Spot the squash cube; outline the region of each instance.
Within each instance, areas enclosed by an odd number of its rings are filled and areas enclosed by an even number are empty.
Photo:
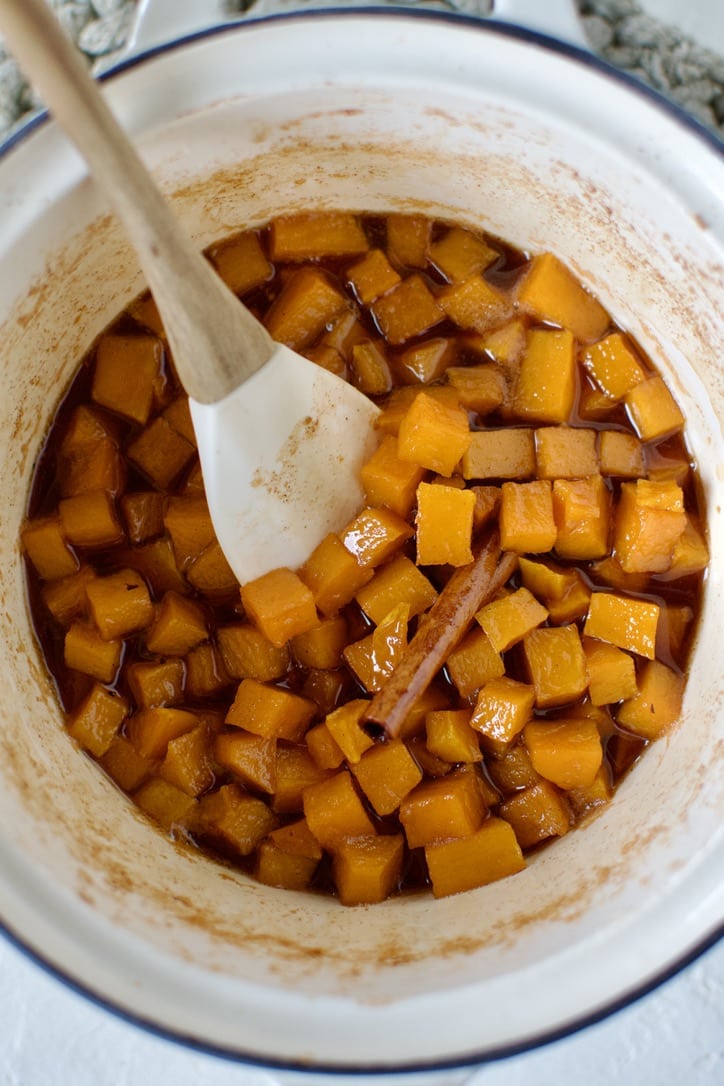
[[[198,727],[200,722],[196,714],[182,709],[163,707],[156,707],[141,710],[129,718],[126,728],[128,738],[141,756],[148,759],[164,758],[170,741]]]
[[[370,309],[375,321],[386,341],[394,346],[398,346],[410,339],[426,332],[444,319],[445,313],[421,276],[413,273],[377,300]]]
[[[362,723],[364,714],[370,703],[365,699],[353,699],[328,714],[325,721],[328,730],[350,765],[358,762],[366,750],[373,746],[374,741],[364,728]]]
[[[506,482],[502,484],[499,520],[501,547],[506,550],[522,553],[543,553],[549,551],[556,542],[557,528],[553,513],[553,503],[551,483],[547,478],[525,483]]]
[[[152,410],[157,389],[162,378],[163,348],[161,341],[154,336],[105,334],[100,339],[97,346],[91,393],[91,397],[95,402],[120,414],[143,426],[147,423]]]
[[[371,634],[361,640],[347,645],[343,653],[344,661],[368,692],[378,692],[400,662],[407,645],[407,637],[410,608],[405,602],[396,606],[376,627]]]
[[[371,580],[374,574],[372,569],[361,566],[355,557],[345,546],[336,534],[330,532],[314,550],[297,574],[300,579],[312,592],[316,606],[323,615],[331,617],[352,600],[361,587]]]
[[[274,268],[266,256],[259,238],[255,232],[249,231],[213,248],[210,253],[210,259],[219,275],[232,292],[241,295],[264,284],[273,276]]]
[[[700,526],[691,515],[686,514],[686,521],[683,531],[674,545],[669,572],[677,577],[681,577],[700,572],[706,568],[709,560],[709,550]]]
[[[307,789],[328,779],[329,774],[316,763],[305,745],[287,745],[279,744],[277,748],[276,761],[276,786],[272,800],[272,806],[275,812],[286,814],[302,814],[304,795]]]
[[[105,577],[98,577],[89,582],[86,587],[86,593],[90,614],[102,638],[109,640],[122,638],[133,632],[145,628],[152,620],[154,611],[152,602],[145,582],[139,574],[129,569],[125,569]]]
[[[389,509],[366,508],[341,531],[340,537],[344,545],[356,559],[360,566],[373,568],[390,558],[414,533],[412,528],[400,517]]]
[[[117,513],[114,500],[106,490],[96,490],[82,493],[75,496],[63,499],[59,502],[58,509],[62,531],[69,542],[76,545],[86,547],[103,547],[117,545],[123,541],[124,535]]]
[[[363,227],[355,215],[346,212],[302,213],[276,217],[271,225],[270,244],[270,255],[273,262],[299,262],[331,257],[346,257],[366,252],[369,246]]]
[[[431,222],[426,216],[396,214],[387,215],[386,226],[388,256],[393,262],[401,266],[425,268],[428,260],[428,252],[431,234]]]
[[[517,642],[523,639],[527,633],[544,622],[548,616],[548,612],[533,596],[527,589],[523,587],[487,604],[474,616],[488,637],[495,652],[504,652]]]
[[[340,842],[334,852],[332,872],[340,902],[346,906],[378,903],[388,897],[398,886],[401,876],[405,849],[403,835],[366,836]]]
[[[172,590],[183,594],[188,591],[188,586],[177,565],[171,542],[166,535],[148,543],[130,548],[122,552],[122,560],[133,569],[143,575],[156,597],[161,597],[165,592]]]
[[[319,713],[323,716],[330,712],[353,691],[353,681],[347,671],[341,668],[332,670],[318,669],[309,669],[301,690],[302,695],[315,703]]]
[[[221,597],[230,595],[238,590],[239,583],[218,541],[214,540],[196,558],[192,559],[186,570],[186,576],[189,583],[201,594],[212,597]]]
[[[306,789],[303,798],[304,814],[310,830],[324,848],[334,849],[346,838],[374,835],[374,826],[354,786],[350,773],[345,769]]]
[[[184,656],[199,643],[207,639],[208,633],[205,614],[199,605],[173,591],[168,591],[156,608],[153,620],[146,633],[146,646],[150,652],[165,656]]]
[[[97,758],[105,754],[127,716],[129,709],[126,699],[109,691],[99,683],[94,683],[90,690],[83,700],[68,716],[66,722],[69,733],[84,749]]]
[[[501,369],[493,364],[470,366],[450,366],[446,371],[447,380],[457,393],[460,403],[466,410],[473,411],[482,416],[488,415],[502,404],[505,394],[505,378]]]
[[[318,860],[307,856],[291,854],[285,851],[276,844],[271,834],[257,846],[256,859],[253,871],[255,879],[264,884],[289,890],[300,891],[307,890],[313,878],[319,862]]]
[[[584,615],[588,610],[590,601],[591,591],[579,572],[574,569],[559,567],[552,563],[535,561],[522,557],[518,561],[523,584],[546,606],[552,623],[567,623]]]
[[[449,763],[473,763],[483,760],[478,734],[470,725],[471,713],[469,709],[459,710],[439,710],[428,713],[426,719],[426,742],[429,752]]]
[[[402,802],[422,779],[422,771],[405,743],[400,740],[391,740],[377,743],[364,753],[359,761],[351,767],[357,782],[371,805],[378,815],[384,817],[396,811]]]
[[[434,337],[406,348],[397,355],[394,361],[395,371],[400,380],[427,385],[440,379],[456,357],[457,347],[454,340],[441,337]]]
[[[533,430],[528,428],[513,428],[501,430],[484,430],[471,432],[469,448],[462,457],[462,474],[465,479],[525,479],[535,474],[535,447]]]
[[[314,628],[319,621],[312,591],[305,585],[297,574],[285,568],[279,568],[241,586],[241,600],[245,611],[249,618],[271,643],[275,647],[280,649],[293,637]]]
[[[616,719],[619,724],[645,739],[652,740],[659,738],[663,734],[674,724],[680,715],[685,681],[684,676],[653,658],[644,664],[638,676],[638,689],[636,694],[621,705],[616,714]]]
[[[601,430],[598,436],[598,451],[601,475],[628,478],[639,478],[645,474],[645,467],[642,443],[631,434],[620,431],[610,430]]]
[[[517,417],[555,423],[567,422],[574,405],[577,385],[577,367],[572,332],[565,330],[532,329],[529,333],[515,387],[512,408]]]
[[[214,741],[213,754],[215,762],[238,777],[245,786],[272,794],[276,791],[277,747],[276,740],[252,734],[241,729],[231,732],[225,732],[217,735]]]
[[[57,467],[58,484],[62,498],[71,497],[91,491],[104,490],[116,498],[125,484],[125,466],[122,462],[118,443],[114,438],[108,437],[79,446],[71,453],[61,452],[58,458]]]
[[[546,479],[566,478],[571,479],[597,474],[599,466],[596,445],[597,432],[593,429],[577,428],[562,425],[540,428],[535,432],[537,473],[539,478]]]
[[[156,491],[139,491],[122,496],[121,501],[121,508],[129,540],[133,544],[143,543],[161,534],[164,529],[163,517],[164,507],[164,496]]]
[[[184,570],[193,560],[197,559],[216,538],[207,502],[204,495],[193,494],[188,496],[173,496],[167,500],[163,521],[166,530],[171,539],[178,568]]]
[[[62,627],[66,627],[76,618],[87,613],[87,604],[86,587],[98,576],[91,565],[82,565],[76,572],[43,585],[41,592],[42,599],[52,616]]]
[[[608,765],[604,762],[598,771],[591,785],[585,788],[578,788],[569,790],[566,797],[576,819],[580,819],[593,809],[606,805],[610,801],[613,791],[611,780],[611,773]]]
[[[187,824],[192,818],[196,808],[196,800],[180,789],[160,778],[154,777],[143,784],[134,794],[133,799],[143,811],[170,834],[176,826]]]
[[[342,661],[342,653],[348,642],[347,621],[342,615],[324,620],[311,630],[292,638],[290,645],[294,660],[301,666],[307,669],[330,669],[339,667]]]
[[[383,350],[376,342],[366,341],[359,344],[355,344],[352,349],[351,366],[354,384],[360,391],[369,396],[381,396],[390,391],[392,387],[392,378],[389,366]]]
[[[502,754],[496,754],[486,761],[486,768],[494,786],[505,795],[534,785],[540,781],[541,777],[533,766],[528,751],[521,741],[517,741]]]
[[[85,622],[74,622],[67,631],[64,642],[64,659],[66,667],[79,671],[108,684],[113,682],[120,666],[123,644],[122,640],[103,640],[96,628]]]
[[[292,742],[300,742],[316,712],[316,706],[307,699],[283,689],[261,683],[254,679],[243,679],[239,686],[234,700],[226,715],[225,722],[265,738],[282,739]]]
[[[584,634],[612,644],[623,649],[651,659],[656,656],[656,635],[661,609],[659,604],[652,601],[627,597],[612,593],[598,591],[593,593],[584,627]]]
[[[444,776],[422,782],[401,802],[399,816],[410,848],[424,846],[438,840],[467,837],[478,829],[486,816],[487,811],[480,787],[475,776],[462,770],[456,770]]]
[[[150,481],[161,490],[167,490],[190,463],[196,454],[194,446],[175,430],[163,416],[159,416],[151,422],[127,448],[127,456]]]
[[[125,675],[130,691],[137,706],[142,709],[172,705],[182,699],[184,691],[185,668],[182,660],[177,658],[157,662],[135,661],[126,667]]]
[[[264,801],[246,793],[235,783],[221,786],[218,790],[206,794],[199,802],[198,815],[201,829],[243,856],[250,855],[262,839],[277,826],[277,818]]]
[[[532,717],[535,700],[534,687],[505,676],[487,682],[479,692],[470,722],[471,726],[483,737],[483,746],[497,754],[502,754],[513,741]]]
[[[646,374],[636,355],[628,338],[619,332],[611,334],[587,348],[582,357],[582,364],[597,387],[613,402],[619,402],[638,384],[645,380]]]
[[[371,505],[385,507],[403,519],[409,514],[414,504],[417,487],[424,475],[424,469],[418,465],[404,460],[400,457],[396,438],[391,435],[385,435],[377,449],[360,471],[360,479],[368,501]]]
[[[585,638],[583,644],[589,683],[589,694],[592,704],[598,706],[612,704],[634,697],[637,691],[635,666],[633,658],[621,649],[607,642]]]
[[[415,398],[401,421],[398,438],[398,456],[402,460],[447,476],[451,475],[470,445],[470,433],[467,413],[460,407],[447,406],[425,392],[421,392]]]
[[[326,723],[322,722],[310,728],[305,735],[305,743],[316,765],[325,770],[339,768],[345,759],[344,753],[334,739]]]
[[[493,648],[489,639],[481,628],[471,630],[450,654],[446,662],[446,668],[461,698],[468,699],[490,680],[501,677],[505,672],[505,665],[499,653]]]
[[[534,721],[526,725],[523,735],[533,766],[540,775],[564,790],[587,787],[591,785],[602,763],[603,753],[599,731],[594,720],[583,718],[549,719],[543,722]]]
[[[471,545],[475,496],[471,491],[421,482],[417,489],[416,540],[418,565],[448,564],[456,567],[468,564],[474,560]]]
[[[547,252],[534,257],[518,291],[518,301],[523,310],[543,321],[549,321],[570,330],[577,339],[588,342],[600,339],[610,325],[610,318],[601,304],[587,292],[570,270],[551,253]]]
[[[385,565],[379,568],[370,582],[358,591],[356,598],[359,605],[372,622],[379,625],[399,603],[410,605],[409,617],[413,618],[430,608],[437,597],[437,592],[430,582],[411,560],[402,555],[398,555]]]
[[[642,441],[656,440],[683,427],[685,421],[682,412],[661,377],[655,375],[637,384],[625,397],[625,404],[635,430]]]
[[[418,386],[402,386],[393,390],[385,400],[380,412],[375,421],[375,428],[383,434],[397,436],[399,432],[399,427],[402,419],[416,397],[422,392],[435,399],[446,406],[454,408],[459,407],[459,400],[455,389],[450,386],[442,384],[432,384],[424,387]],[[436,341],[425,341],[429,344]]]
[[[491,247],[479,236],[461,227],[453,226],[443,236],[432,244],[429,249],[429,259],[439,272],[450,282],[460,281],[482,272],[499,258],[499,252]]]
[[[40,577],[44,580],[51,581],[71,576],[79,570],[79,560],[69,544],[58,516],[48,516],[39,518],[26,522],[21,531],[21,540],[24,551]]]
[[[99,759],[100,763],[104,770],[121,789],[128,793],[134,792],[149,776],[154,768],[153,763],[146,759],[141,757],[129,741],[120,735],[116,735],[105,753]]]
[[[206,727],[202,724],[188,732],[169,741],[164,760],[159,769],[159,775],[166,781],[190,796],[196,797],[209,789],[214,782],[214,776],[208,752],[208,736]]]
[[[557,529],[555,552],[562,558],[577,560],[587,560],[605,557],[609,552],[609,542],[611,495],[602,476],[597,474],[580,479],[556,479],[553,483],[553,510]]]
[[[236,679],[253,678],[265,683],[280,678],[288,671],[290,660],[289,652],[285,644],[280,648],[275,647],[261,631],[249,624],[237,624],[232,626],[218,627],[217,638],[224,665],[229,675]]]
[[[432,886],[433,895],[438,898],[480,887],[521,871],[526,865],[512,826],[503,819],[490,817],[473,833],[466,837],[429,844],[424,851]]]
[[[564,798],[549,781],[543,780],[511,797],[501,804],[499,811],[500,816],[512,825],[518,842],[523,849],[529,848],[552,836],[561,836],[567,833],[570,827],[570,811]]]
[[[507,295],[499,291],[479,274],[443,288],[438,296],[438,302],[447,317],[460,328],[482,334],[503,321],[510,314],[511,304]]]
[[[614,535],[614,551],[622,569],[628,573],[667,571],[671,565],[674,550],[687,524],[683,491],[674,481],[658,482],[640,478],[634,482],[622,482],[616,513]]]
[[[529,675],[534,687],[536,706],[540,709],[546,709],[579,699],[585,692],[588,686],[586,662],[577,626],[569,625],[532,630],[523,640],[523,650]]]
[[[297,351],[306,349],[319,337],[326,327],[348,307],[349,303],[345,296],[330,280],[325,272],[320,268],[305,266],[295,271],[286,281],[280,293],[266,314],[264,323],[273,339]]]
[[[219,696],[231,683],[231,678],[225,668],[221,654],[215,645],[210,642],[204,642],[193,648],[186,656],[184,661],[186,674],[185,683],[186,694],[193,699]]]
[[[390,263],[385,253],[379,249],[372,249],[363,258],[347,270],[346,275],[347,281],[351,284],[360,303],[367,307],[378,298],[397,285],[401,280],[400,276]]]

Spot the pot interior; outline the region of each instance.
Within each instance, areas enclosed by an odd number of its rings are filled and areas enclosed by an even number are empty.
[[[49,963],[112,1005],[168,1031],[223,1050],[271,1062],[380,1067],[474,1058],[537,1038],[598,1012],[670,967],[721,922],[723,778],[713,772],[722,750],[721,683],[717,649],[722,639],[722,298],[724,294],[724,164],[706,142],[653,102],[579,56],[491,26],[380,14],[310,17],[247,25],[147,59],[109,81],[108,94],[200,247],[285,211],[314,208],[423,212],[484,228],[527,250],[552,249],[572,267],[649,353],[682,404],[705,493],[712,564],[682,721],[672,734],[651,748],[600,816],[537,855],[517,877],[450,899],[411,896],[368,908],[344,909],[333,900],[269,889],[164,839],[73,744],[62,728],[57,704],[30,628],[18,539],[34,463],[58,399],[91,341],[143,286],[135,259],[74,153],[51,124],[41,125],[13,148],[0,166],[4,243],[0,274],[2,379],[0,456],[4,511],[0,539],[3,708],[0,727],[0,913],[10,930]]]

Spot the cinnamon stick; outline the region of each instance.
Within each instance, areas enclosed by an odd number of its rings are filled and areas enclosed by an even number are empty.
[[[409,712],[426,690],[452,650],[465,634],[475,614],[489,598],[503,586],[513,572],[517,558],[509,553],[501,554],[498,535],[495,531],[472,563],[455,571],[422,622],[395,669],[380,692],[371,701],[364,720],[383,726],[390,737],[397,736]]]

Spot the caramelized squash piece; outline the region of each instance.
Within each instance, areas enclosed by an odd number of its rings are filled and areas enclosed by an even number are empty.
[[[97,759],[106,753],[128,714],[129,708],[126,699],[109,691],[99,683],[94,683],[87,695],[68,716],[66,722],[68,731],[79,744]]]
[[[546,478],[526,483],[507,482],[502,484],[499,520],[501,545],[504,550],[522,553],[543,553],[548,551],[556,544],[557,528],[553,513],[552,485]]]
[[[366,699],[353,699],[327,715],[325,722],[330,734],[343,753],[350,767],[359,761],[363,754],[373,746],[374,740],[364,729],[362,720],[369,703]]]
[[[201,798],[198,809],[198,821],[204,832],[219,840],[242,856],[250,855],[263,838],[277,826],[277,818],[263,801],[246,793],[235,783],[225,785]]]
[[[617,722],[626,728],[645,739],[653,740],[659,737],[671,728],[680,715],[684,688],[684,677],[658,660],[652,659],[644,664],[637,678],[637,694],[623,702],[616,714]]]
[[[412,274],[374,302],[371,310],[376,323],[387,342],[393,345],[400,345],[412,338],[423,334],[442,321],[445,315],[437,299],[432,293],[421,276]]]
[[[666,571],[672,563],[674,550],[687,524],[683,492],[675,482],[657,482],[639,478],[636,482],[622,483],[616,514],[614,537],[614,551],[622,569],[628,573]]]
[[[531,718],[535,701],[535,692],[532,686],[503,675],[486,683],[479,692],[470,722],[472,728],[481,734],[485,748],[497,754],[503,754]]]
[[[208,638],[206,618],[202,609],[198,604],[172,591],[168,591],[156,608],[153,620],[146,633],[146,645],[149,651],[160,655],[171,656],[184,656],[197,645]]]
[[[537,474],[541,479],[579,478],[596,474],[599,469],[598,458],[596,450],[596,431],[591,429],[577,428],[562,425],[540,428],[535,433]]]
[[[126,676],[128,685],[136,705],[141,709],[173,705],[182,699],[184,690],[185,668],[183,660],[178,658],[157,661],[135,661],[126,668]]]
[[[286,746],[280,743],[277,747],[276,766],[276,787],[272,800],[273,811],[283,814],[302,815],[305,795],[307,789],[326,780],[329,774],[317,765],[305,745],[294,745]]]
[[[568,330],[533,329],[529,332],[516,383],[513,402],[513,409],[517,417],[555,423],[564,423],[570,416],[575,399],[577,374],[573,334]]]
[[[85,547],[106,547],[122,543],[124,536],[113,499],[106,490],[96,490],[86,492],[61,500],[58,507],[61,527],[66,539],[72,544]],[[66,573],[72,570],[66,569]]]
[[[398,456],[402,460],[447,476],[451,475],[470,445],[470,434],[467,414],[462,408],[447,406],[424,392],[420,392],[415,398],[401,421],[398,438]]]
[[[543,253],[534,258],[518,289],[518,302],[523,309],[543,321],[555,323],[570,330],[577,339],[588,342],[600,339],[609,326],[611,319],[601,304],[587,292],[567,267],[551,253]]]
[[[626,408],[639,437],[644,441],[651,441],[678,430],[684,425],[684,416],[661,377],[654,375],[637,384],[625,397]]]
[[[122,640],[103,640],[96,628],[85,622],[74,622],[67,631],[64,642],[64,659],[67,667],[89,675],[108,685],[113,682],[120,666],[123,644]]]
[[[357,218],[353,214],[342,212],[305,213],[276,217],[272,224],[270,238],[271,260],[286,262],[299,262],[327,257],[344,257],[366,252],[369,247],[365,232]]]
[[[305,789],[303,799],[304,813],[309,829],[323,847],[333,849],[346,839],[374,835],[374,826],[361,801],[347,770],[343,770],[330,777]]]
[[[251,678],[266,682],[281,678],[285,675],[289,665],[289,652],[286,646],[276,647],[262,632],[252,625],[246,623],[221,627],[217,631],[217,639],[225,669],[232,678],[238,679]]]
[[[621,649],[606,642],[585,638],[583,644],[589,683],[589,695],[592,703],[597,706],[616,703],[634,697],[637,691],[635,666],[633,658]]]
[[[454,341],[441,337],[434,337],[421,343],[411,345],[400,352],[395,361],[395,370],[401,380],[426,385],[438,380],[445,374],[456,357],[457,349]],[[442,386],[436,386],[437,390]]]
[[[548,613],[526,588],[520,588],[514,592],[492,601],[484,606],[475,617],[489,639],[494,651],[503,652],[524,638],[526,634],[546,620]]]
[[[300,666],[306,668],[327,670],[339,667],[342,661],[342,654],[349,641],[346,619],[341,614],[323,621],[312,629],[293,638],[290,644],[293,657]]]
[[[437,592],[430,582],[411,560],[403,555],[399,555],[377,570],[372,580],[357,592],[356,598],[359,605],[372,622],[379,625],[396,606],[406,603],[409,607],[409,617],[413,618],[430,608],[437,597]]]
[[[274,647],[281,648],[292,638],[313,628],[319,623],[313,593],[303,582],[298,575],[284,568],[271,571],[241,587],[241,600],[247,615]]]
[[[536,629],[527,634],[523,640],[523,651],[529,675],[535,690],[536,707],[546,709],[578,700],[586,692],[588,685],[586,662],[577,626],[567,626]]]
[[[196,455],[194,446],[173,428],[165,418],[159,416],[153,420],[127,448],[127,456],[149,480],[161,490],[167,490]]]
[[[505,672],[505,666],[501,656],[493,647],[486,633],[480,628],[472,629],[455,649],[449,654],[446,665],[447,670],[461,697],[467,699],[477,692],[483,685],[493,679],[500,678]]]
[[[560,557],[575,560],[587,560],[601,558],[609,554],[610,515],[611,497],[602,476],[597,474],[580,479],[556,479],[553,484],[553,509],[557,530],[555,550]]]
[[[400,276],[390,263],[385,253],[380,248],[369,251],[363,258],[347,270],[347,279],[353,287],[356,295],[362,305],[368,306],[378,298],[397,285],[402,280]]]
[[[425,855],[432,886],[433,895],[438,898],[480,887],[523,870],[525,862],[514,832],[509,823],[500,818],[490,817],[474,832],[466,837],[429,844],[425,849]]]
[[[225,722],[266,738],[283,739],[292,742],[300,741],[315,714],[315,706],[307,699],[280,688],[261,683],[254,679],[243,679],[239,686],[234,700],[226,715]]]
[[[387,560],[414,534],[412,528],[399,516],[388,509],[367,508],[351,521],[340,534],[343,544],[356,559],[360,566],[374,568]]]
[[[434,755],[449,763],[472,763],[482,761],[482,754],[478,735],[471,725],[471,713],[468,708],[458,710],[439,710],[428,713],[426,717],[426,742],[428,750]]]
[[[100,405],[110,409],[143,426],[149,419],[162,376],[163,348],[159,339],[148,335],[133,336],[106,334],[98,341],[91,394],[93,400]]]
[[[646,378],[646,374],[635,353],[627,337],[617,332],[611,334],[587,348],[582,357],[582,364],[596,385],[607,398],[614,402],[619,402],[638,384]]]
[[[103,577],[96,577],[86,585],[86,596],[91,617],[102,638],[109,640],[123,638],[129,634],[147,627],[153,616],[153,605],[145,582],[139,574],[129,569],[124,569],[116,573]]]
[[[157,707],[141,710],[128,719],[127,730],[128,737],[139,754],[146,759],[164,758],[169,742],[199,726],[199,718],[193,713],[183,709],[164,707]]]
[[[167,746],[165,758],[159,769],[159,774],[164,780],[189,796],[196,797],[208,790],[214,782],[214,776],[209,755],[207,729],[201,724],[188,732],[169,741]]]
[[[565,799],[550,781],[543,780],[511,797],[501,804],[499,814],[513,827],[516,837],[521,848],[529,848],[552,836],[562,836],[568,832],[571,822],[570,812]]]
[[[382,689],[386,680],[393,672],[400,662],[407,645],[407,637],[410,608],[408,604],[402,603],[395,606],[367,637],[347,645],[343,652],[344,661],[368,693],[375,693]]]
[[[637,478],[645,475],[645,467],[642,443],[633,435],[620,431],[603,429],[598,436],[598,453],[601,473],[605,476],[616,476],[624,478]]]
[[[322,270],[314,267],[302,267],[289,278],[267,314],[264,322],[272,338],[296,351],[300,351],[310,346],[325,328],[349,306],[347,300]]]
[[[165,504],[163,495],[156,491],[149,490],[125,494],[121,499],[120,505],[129,540],[133,544],[143,543],[160,535],[164,529],[163,517]]]
[[[525,479],[535,474],[535,453],[534,430],[526,428],[516,428],[504,430],[482,430],[471,433],[469,446],[462,458],[461,470],[464,479]]]
[[[237,729],[232,732],[226,732],[216,736],[213,748],[214,759],[221,767],[233,773],[244,785],[271,794],[276,793],[277,779],[277,744],[275,739],[252,734],[241,729]]]
[[[656,636],[661,608],[658,603],[600,591],[593,593],[584,627],[584,635],[596,638],[652,660],[656,653]]]
[[[371,580],[374,574],[372,569],[360,565],[355,557],[345,546],[336,534],[330,532],[315,549],[300,569],[298,574],[300,579],[312,592],[316,606],[323,615],[330,617],[352,600],[360,589]]]
[[[457,393],[460,403],[466,410],[473,411],[482,416],[489,414],[502,404],[505,396],[505,379],[501,369],[492,364],[475,366],[449,367],[446,371],[447,380]]]
[[[137,805],[166,831],[171,832],[175,827],[186,825],[193,817],[196,807],[196,800],[181,789],[159,777],[155,777],[145,782],[134,794],[133,798]]]
[[[404,837],[400,834],[379,836],[364,836],[342,841],[334,851],[332,871],[340,902],[347,906],[376,903],[385,900],[397,887],[401,876],[404,853]]]
[[[475,775],[459,770],[434,780],[421,782],[400,804],[399,816],[410,848],[424,846],[436,841],[457,837],[466,837],[478,830],[486,815],[486,805]]]
[[[499,253],[478,236],[460,227],[453,226],[439,239],[429,247],[429,259],[436,268],[449,282],[453,282],[467,279],[471,276],[482,272],[499,257]]]
[[[389,366],[383,349],[376,343],[372,341],[366,341],[359,344],[355,344],[352,349],[351,367],[353,378],[353,382],[359,390],[369,396],[380,396],[390,391],[393,383]]]
[[[21,538],[23,549],[35,568],[38,574],[43,580],[52,581],[72,575],[79,569],[79,560],[70,545],[58,516],[40,517],[26,523],[21,530]]]
[[[454,283],[441,291],[437,299],[446,316],[460,328],[473,331],[482,334],[501,322],[509,315],[511,308],[510,300],[480,275],[473,275],[463,281]]]
[[[417,490],[416,536],[418,565],[433,565],[448,564],[456,567],[466,565],[473,561],[472,538],[475,495],[470,491],[442,485],[435,485],[421,482]]]
[[[401,518],[406,517],[412,509],[415,499],[417,487],[424,475],[424,469],[416,463],[400,458],[397,439],[391,435],[386,435],[368,462],[364,464],[360,472],[360,477],[368,502],[373,506],[378,506],[389,510]]]
[[[247,232],[217,246],[211,250],[210,259],[222,279],[232,292],[241,295],[266,283],[273,275],[273,266],[265,254],[258,236],[253,232]]]
[[[427,217],[414,215],[390,214],[386,219],[387,250],[391,260],[399,265],[420,268],[425,268],[428,261],[428,254],[431,235],[431,222]]]
[[[587,787],[591,785],[602,762],[603,754],[600,736],[595,722],[587,718],[573,718],[530,722],[524,729],[523,736],[533,766],[540,775],[564,790]]]

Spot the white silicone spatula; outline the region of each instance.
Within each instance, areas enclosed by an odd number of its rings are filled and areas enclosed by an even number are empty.
[[[61,126],[84,157],[94,179],[111,204],[132,242],[164,323],[177,371],[188,393],[210,511],[219,541],[239,581],[245,582],[281,565],[297,567],[329,531],[340,528],[358,509],[362,498],[358,475],[360,465],[373,449],[375,406],[352,386],[278,343],[225,286],[186,235],[44,0],[0,0],[0,32]]]

